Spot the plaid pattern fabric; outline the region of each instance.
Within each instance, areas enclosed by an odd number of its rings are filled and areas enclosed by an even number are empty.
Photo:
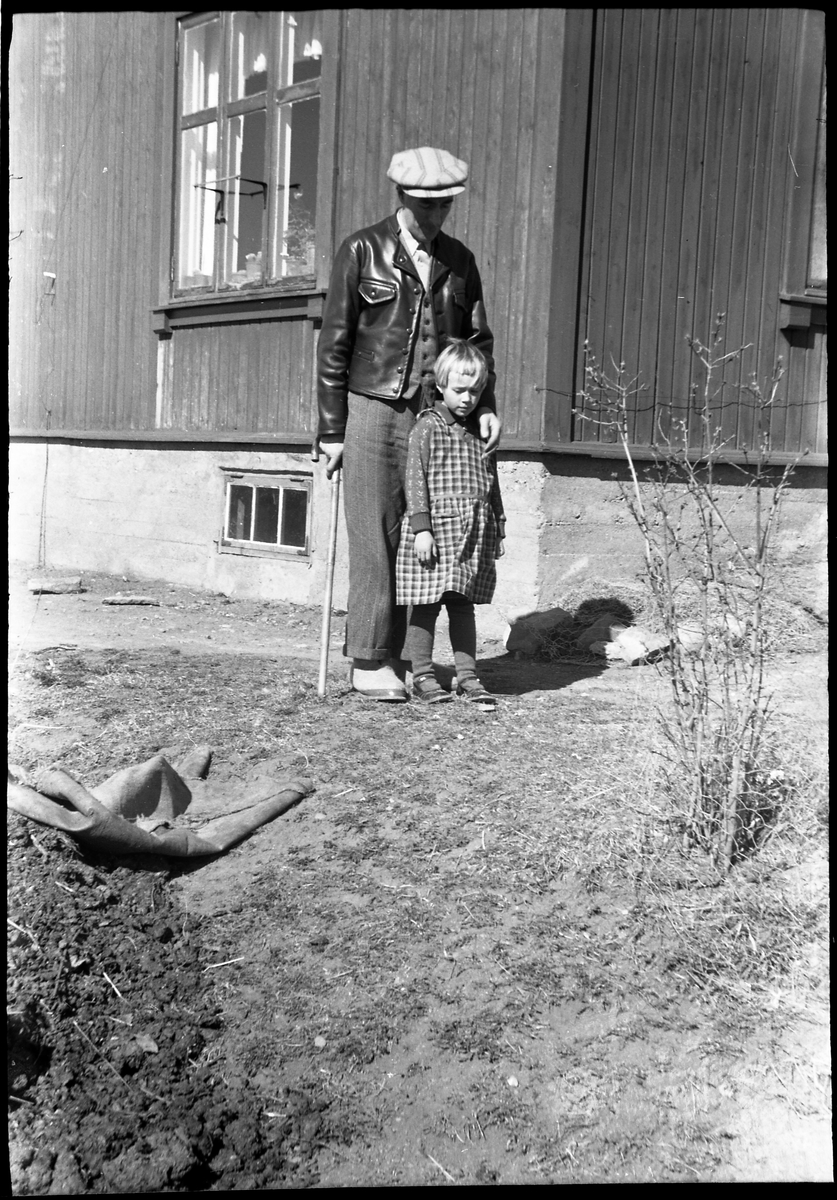
[[[406,481],[407,511],[403,521],[396,566],[396,602],[400,605],[422,605],[436,602],[447,591],[457,592],[476,604],[490,603],[496,584],[495,561],[499,522],[504,517],[494,454],[485,458],[479,436],[459,423],[448,424],[440,412],[431,408],[420,414],[410,438]],[[409,519],[413,514],[429,511],[439,559],[433,569],[420,565],[415,555],[415,536]]]

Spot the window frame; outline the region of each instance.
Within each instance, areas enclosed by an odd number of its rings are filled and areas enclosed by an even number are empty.
[[[297,297],[306,315],[315,320],[320,317],[334,251],[334,222],[337,152],[337,110],[340,53],[345,19],[342,10],[322,9],[324,43],[329,51],[323,56],[319,90],[320,116],[315,227],[316,254],[314,275],[290,277],[275,283],[241,290],[233,288],[196,294],[175,287],[178,226],[178,144],[180,136],[180,114],[178,110],[179,37],[183,21],[193,17],[210,18],[215,9],[198,14],[191,10],[163,14],[162,44],[159,59],[159,78],[167,120],[163,141],[160,180],[160,248],[158,302],[152,309],[152,329],[162,338],[172,334],[170,319],[196,308],[204,308],[209,316],[217,306],[226,306],[227,313],[237,309],[243,316],[248,308],[267,310],[280,317],[290,298]],[[267,101],[279,107],[281,94],[304,84],[275,90]],[[292,315],[300,315],[297,304]]]
[[[818,223],[822,215],[819,206],[824,199],[819,193],[825,176],[820,173],[820,156],[825,150],[824,128],[825,74],[826,70],[824,16],[822,12],[806,11],[800,17],[800,48],[793,102],[789,156],[785,253],[782,271],[782,290],[780,294],[780,328],[785,330],[804,329],[824,323],[827,303],[827,283],[811,282],[812,246]]]
[[[221,504],[221,521],[216,547],[219,554],[289,560],[293,561],[310,560],[312,555],[313,505],[313,475],[299,470],[289,469],[285,470],[231,467],[220,467],[223,486]],[[244,539],[231,538],[228,534],[230,492],[231,486],[249,486],[255,488],[275,488],[279,490],[303,492],[306,496],[306,522],[304,546],[300,547],[278,543],[274,544]],[[281,516],[277,536],[281,533]]]

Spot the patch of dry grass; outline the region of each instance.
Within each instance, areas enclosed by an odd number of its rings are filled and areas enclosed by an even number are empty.
[[[165,747],[180,747],[184,752],[196,745],[210,744],[239,756],[263,757],[290,747],[283,731],[283,716],[298,713],[302,701],[316,692],[308,668],[291,663],[241,657],[232,669],[229,660],[158,651],[130,652],[70,652],[57,649],[34,654],[21,667],[12,692],[9,716],[9,757],[27,770],[43,764],[43,745],[52,733],[70,726],[81,717],[92,725],[89,734],[69,746],[61,745],[62,766],[82,782],[95,783],[124,766],[144,760]]]
[[[89,785],[165,747],[212,745],[216,757],[244,773],[266,755],[296,757],[310,769],[337,833],[285,856],[282,888],[252,886],[243,912],[216,921],[218,960],[239,954],[256,927],[270,931],[262,952],[237,966],[234,982],[216,984],[257,997],[271,978],[263,1013],[281,1009],[281,1022],[266,1026],[261,1015],[248,1043],[248,1070],[269,1062],[297,1062],[331,1096],[411,1032],[462,1063],[493,1066],[525,1044],[536,1070],[548,1071],[566,1052],[549,1039],[548,1013],[568,1004],[614,1014],[637,1040],[651,1037],[649,1011],[662,1030],[679,1024],[682,1002],[699,1003],[742,1043],[755,1022],[775,1022],[796,1011],[817,982],[817,954],[827,956],[827,880],[811,876],[807,864],[825,849],[825,754],[793,724],[781,727],[787,788],[773,833],[753,856],[721,882],[703,854],[683,852],[660,787],[655,727],[629,694],[594,699],[570,691],[514,697],[489,718],[463,705],[447,716],[411,705],[393,713],[359,703],[336,686],[326,704],[317,702],[309,664],[177,656],[163,652],[67,654],[56,650],[23,663],[12,708],[12,758],[33,773],[53,760],[41,740],[51,727],[94,716],[95,732],[66,746],[61,765]],[[561,1141],[535,1138],[540,1161],[560,1177],[593,1178],[597,1137],[593,1126]],[[525,1104],[484,1091],[471,1106],[515,1137],[526,1137]],[[683,1153],[698,1175],[715,1152],[698,1120]],[[358,1127],[376,1127],[377,1110],[362,1088],[356,1098]],[[637,1178],[654,1173],[640,1153],[624,1149]],[[628,1104],[630,1079],[612,1084]],[[314,1038],[327,1042],[315,1056]],[[571,1152],[581,1164],[573,1177]]]

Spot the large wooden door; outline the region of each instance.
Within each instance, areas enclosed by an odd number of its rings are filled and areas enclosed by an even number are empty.
[[[559,288],[554,292],[559,383],[545,417],[545,439],[582,444],[613,441],[615,434],[579,417],[577,394],[583,385],[585,356],[591,353],[614,375],[618,363],[643,387],[630,404],[630,441],[646,447],[681,419],[696,427],[694,389],[702,389],[703,371],[687,344],[690,336],[708,342],[718,314],[724,314],[723,353],[747,346],[740,359],[728,366],[717,402],[718,418],[731,450],[754,444],[754,407],[740,389],[754,374],[764,381],[780,353],[791,368],[784,384],[783,405],[774,422],[773,448],[792,452],[823,438],[818,422],[824,409],[823,338],[795,339],[782,332],[781,311],[784,263],[792,192],[813,185],[813,163],[793,160],[799,105],[816,96],[819,81],[810,79],[811,58],[803,53],[805,13],[787,9],[672,9],[598,10],[579,23],[577,58],[568,64],[563,100],[579,112],[563,117],[564,142],[573,174],[564,184],[564,204],[556,209]],[[587,101],[582,153],[580,144],[582,100]]]

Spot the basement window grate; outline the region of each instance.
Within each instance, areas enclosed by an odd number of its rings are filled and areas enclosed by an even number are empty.
[[[224,471],[224,514],[219,546],[219,552],[255,555],[305,557],[309,556],[312,479],[307,475]]]

